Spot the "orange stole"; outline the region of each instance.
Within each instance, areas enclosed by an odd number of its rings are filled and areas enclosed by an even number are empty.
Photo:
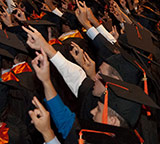
[[[14,80],[18,82],[20,80],[10,71],[5,73],[1,76],[1,77],[4,83],[5,82],[10,81],[10,80]]]
[[[51,45],[55,44],[59,44],[62,45],[62,44],[59,40],[54,38],[55,39],[50,40],[48,43]]]
[[[0,144],[7,144],[9,142],[9,138],[8,133],[9,128],[6,128],[6,123],[2,123],[2,126],[0,128]]]
[[[31,18],[36,19],[42,19],[44,15],[45,16],[47,14],[43,12],[42,11],[40,15],[36,14],[34,10],[33,13],[31,16]],[[30,20],[30,18],[27,19]]]
[[[28,64],[28,63],[25,62],[25,63],[20,64],[11,69],[15,74],[19,74],[25,72],[32,72],[32,70]]]
[[[69,32],[65,34],[64,34],[58,38],[60,41],[63,41],[69,38],[79,38],[83,39],[83,37],[79,31],[78,30],[74,30],[70,32]]]

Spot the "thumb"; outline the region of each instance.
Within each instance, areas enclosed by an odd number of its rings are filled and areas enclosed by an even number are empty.
[[[29,113],[30,116],[34,124],[38,121],[38,119],[34,112],[30,110]]]

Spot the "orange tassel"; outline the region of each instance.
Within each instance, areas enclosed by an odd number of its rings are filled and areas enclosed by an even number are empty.
[[[142,137],[140,135],[136,129],[134,131],[135,133],[139,139],[141,143],[142,144],[144,143],[144,141]]]

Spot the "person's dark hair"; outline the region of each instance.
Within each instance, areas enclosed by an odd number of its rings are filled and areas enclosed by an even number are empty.
[[[25,62],[23,61],[30,62],[31,58],[30,60],[30,57],[24,54],[20,53],[18,53],[15,57],[15,59],[19,61],[20,62]]]
[[[108,108],[108,116],[112,117],[115,116],[117,117],[120,122],[120,127],[123,127],[128,128],[129,127],[126,121],[115,111],[109,107]]]
[[[13,63],[11,60],[7,59],[2,59],[1,68],[6,69],[8,69],[12,67]]]

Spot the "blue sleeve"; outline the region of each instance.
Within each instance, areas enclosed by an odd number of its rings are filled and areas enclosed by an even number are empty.
[[[72,127],[75,120],[75,114],[71,112],[69,108],[66,106],[64,104],[58,94],[57,95],[57,96],[52,99],[48,101],[46,99],[44,100],[47,105],[48,109],[55,124],[57,128],[59,133],[61,133],[64,139],[67,137]]]

